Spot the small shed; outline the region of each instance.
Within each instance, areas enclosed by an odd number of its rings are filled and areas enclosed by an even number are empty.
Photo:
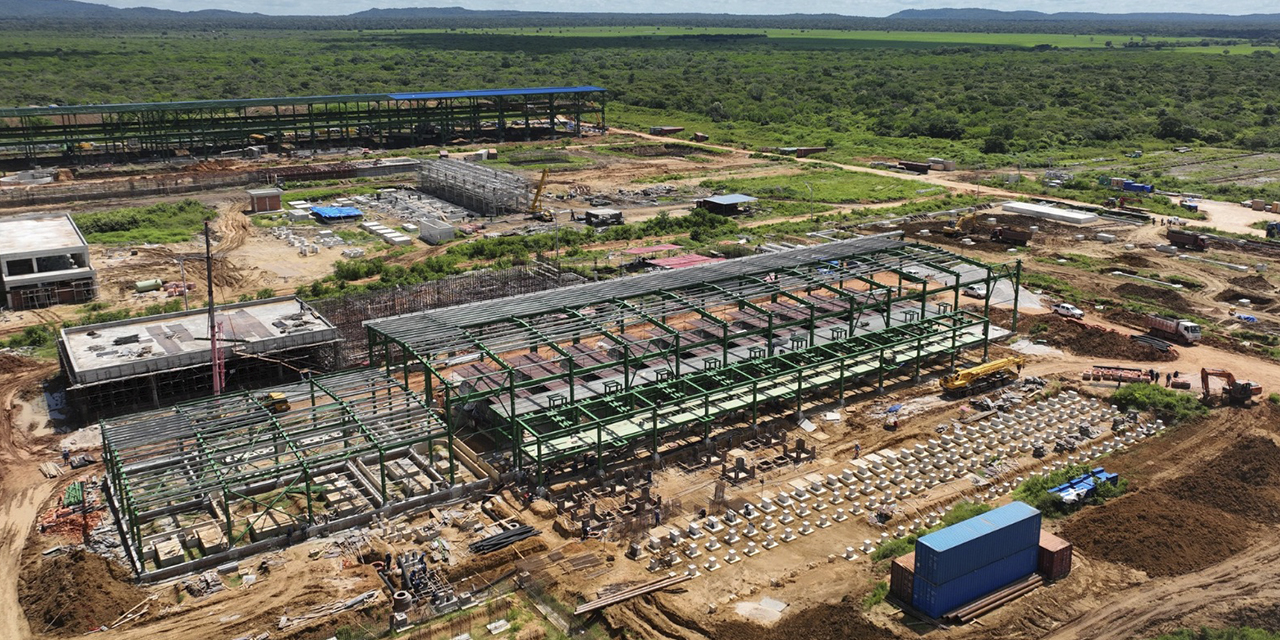
[[[600,226],[622,224],[624,220],[622,211],[614,209],[602,208],[597,209],[590,209],[585,212],[584,221],[588,224],[594,226]]]
[[[254,213],[271,212],[283,210],[281,203],[283,191],[278,188],[273,187],[269,188],[255,189],[246,190],[251,200],[251,211]]]
[[[736,215],[741,213],[739,205],[751,203],[757,201],[757,198],[752,197],[741,194],[727,194],[727,195],[708,197],[697,201],[696,206],[715,214],[724,215]]]
[[[442,244],[451,240],[455,237],[455,230],[453,226],[443,221],[431,219],[421,219],[418,224],[419,238],[428,243],[434,245]]]

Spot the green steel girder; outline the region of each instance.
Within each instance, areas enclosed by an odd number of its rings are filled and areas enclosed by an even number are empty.
[[[777,380],[804,373],[808,369],[865,357],[888,349],[915,344],[924,339],[960,332],[985,321],[965,311],[928,318],[908,325],[897,325],[878,332],[860,335],[840,341],[844,349],[836,349],[834,343],[781,354],[769,359],[782,365],[769,375],[759,375],[760,360],[741,362],[716,371],[690,374],[682,379],[684,385],[691,385],[700,390],[697,394],[676,394],[670,387],[666,387],[667,397],[659,399],[657,406],[673,406],[677,402],[709,397],[713,393],[722,392],[744,384],[756,384],[764,380]],[[532,437],[539,449],[547,442],[556,438],[603,428],[602,421],[575,423],[570,428],[540,433],[539,426],[551,423],[558,410],[545,410],[520,417],[523,438]],[[715,373],[725,374],[726,369],[731,370],[736,378],[743,381],[728,387],[697,383]],[[621,418],[637,418],[645,416],[651,410],[645,409],[612,416],[606,420],[616,423]],[[553,460],[575,455],[579,451],[562,451],[552,455]],[[628,436],[628,441],[650,436],[649,430]],[[583,402],[590,407],[602,403],[598,398]],[[663,431],[675,429],[682,425],[671,425],[657,429]],[[644,387],[628,393],[636,394],[649,389]],[[537,460],[544,463],[550,460]]]

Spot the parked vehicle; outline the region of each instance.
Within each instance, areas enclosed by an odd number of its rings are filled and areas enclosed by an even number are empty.
[[[1007,227],[997,227],[990,233],[990,240],[1020,246],[1026,246],[1034,234],[1031,230],[1018,229]]]
[[[1170,243],[1176,247],[1203,250],[1207,248],[1208,236],[1194,233],[1178,228],[1170,226],[1166,231],[1166,236]]]
[[[988,290],[985,285],[971,285],[966,287],[962,290],[962,294],[969,297],[978,298],[987,298]]]
[[[1052,306],[1052,311],[1061,316],[1078,319],[1082,319],[1084,316],[1084,312],[1080,309],[1072,304],[1063,302]]]
[[[1193,344],[1201,340],[1201,329],[1199,325],[1188,320],[1150,314],[1145,318],[1148,329],[1151,334],[1161,338],[1175,341],[1185,345]]]

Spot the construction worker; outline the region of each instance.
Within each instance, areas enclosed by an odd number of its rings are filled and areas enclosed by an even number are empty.
[[[61,453],[64,465],[69,465],[69,461],[70,453],[69,449],[63,448]]]
[[[855,443],[855,459],[859,458],[860,456],[861,446],[860,448],[860,443]]]
[[[1172,378],[1172,373],[1166,372],[1166,387],[1170,387]]]

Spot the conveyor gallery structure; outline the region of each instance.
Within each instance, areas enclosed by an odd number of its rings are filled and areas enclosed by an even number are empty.
[[[652,462],[731,430],[802,410],[807,403],[843,399],[939,368],[953,368],[962,350],[979,348],[984,359],[993,331],[987,316],[990,295],[979,309],[961,309],[961,289],[971,286],[1017,292],[1020,264],[992,266],[934,247],[907,243],[893,236],[875,236],[481,302],[470,303],[366,322],[370,366],[255,391],[227,394],[103,422],[109,497],[136,569],[155,578],[244,555],[294,536],[324,534],[408,509],[463,497],[498,478],[547,486],[567,477]]]

